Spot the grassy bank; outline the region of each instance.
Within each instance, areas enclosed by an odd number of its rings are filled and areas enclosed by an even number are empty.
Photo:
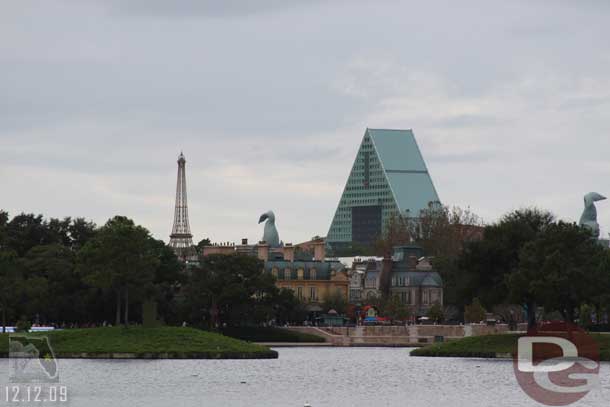
[[[438,343],[413,350],[410,355],[414,356],[443,357],[472,357],[495,358],[499,354],[511,354],[516,350],[518,334],[502,334],[500,335],[493,335],[473,337],[469,337],[450,342]],[[597,341],[600,351],[600,359],[604,361],[610,361],[610,335],[604,334],[591,333],[591,336]]]
[[[321,342],[325,342],[325,339],[319,336],[279,328],[249,327],[233,327],[223,329],[222,334],[239,339],[254,342],[288,342],[292,343]]]
[[[152,328],[132,327],[126,329],[122,327],[110,328],[73,329],[31,334],[35,336],[48,336],[56,357],[104,357],[115,358],[119,357],[132,358],[188,358],[199,359],[212,358],[216,359],[229,358],[277,358],[277,353],[265,347],[217,334],[191,328],[167,327]],[[0,334],[0,355],[6,357],[8,353],[8,334]]]

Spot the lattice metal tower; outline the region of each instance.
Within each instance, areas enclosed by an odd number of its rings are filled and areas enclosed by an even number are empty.
[[[178,166],[174,222],[170,239],[169,246],[173,248],[177,256],[183,261],[188,261],[197,260],[196,251],[194,247],[190,230],[188,213],[185,167],[186,161],[182,151],[177,159]]]

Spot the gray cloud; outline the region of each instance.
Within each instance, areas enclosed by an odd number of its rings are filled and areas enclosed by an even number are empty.
[[[254,1],[54,1],[42,2],[8,1],[0,17],[0,176],[3,207],[13,212],[32,211],[54,216],[81,215],[100,222],[120,212],[148,226],[157,237],[167,239],[171,223],[177,154],[183,149],[186,155],[192,229],[198,239],[209,235],[216,240],[258,239],[261,232],[256,220],[261,211],[274,208],[283,240],[294,242],[326,233],[365,127],[413,128],[444,203],[469,206],[490,222],[509,209],[531,204],[547,207],[566,219],[578,220],[584,192],[603,189],[608,176],[610,79],[609,12],[608,1],[535,1],[491,2],[483,0],[414,2],[399,1]],[[600,224],[610,230],[610,212],[600,204]]]
[[[209,0],[182,0],[174,1],[152,0],[112,0],[99,2],[114,11],[130,15],[139,16],[173,17],[178,16],[182,17],[205,16],[220,17],[245,16],[272,11],[311,6],[324,0],[309,0],[304,2],[299,0],[225,0],[221,1]]]

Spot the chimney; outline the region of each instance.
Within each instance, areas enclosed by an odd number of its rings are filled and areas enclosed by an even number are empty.
[[[412,255],[408,257],[407,266],[409,271],[415,271],[418,263],[418,259],[417,256],[414,256]]]
[[[326,255],[325,252],[325,242],[324,240],[320,240],[313,243],[314,249],[314,260],[317,261],[324,261]]]
[[[248,239],[246,238],[242,238],[241,243],[243,245],[247,245],[248,243]]]
[[[285,261],[294,262],[295,247],[290,243],[286,243],[283,249],[283,256]]]
[[[260,241],[258,245],[257,246],[257,254],[259,259],[264,261],[268,261],[269,255],[269,245],[264,241]]]
[[[382,270],[380,278],[380,290],[384,298],[388,297],[390,293],[391,279],[392,273],[393,261],[390,256],[385,256],[382,261]]]

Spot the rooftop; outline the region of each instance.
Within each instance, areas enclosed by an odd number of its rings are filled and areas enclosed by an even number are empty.
[[[409,211],[412,216],[417,216],[421,210],[426,208],[428,203],[440,201],[412,130],[371,129],[367,129],[367,133],[371,139],[389,183],[397,204],[401,213]]]

